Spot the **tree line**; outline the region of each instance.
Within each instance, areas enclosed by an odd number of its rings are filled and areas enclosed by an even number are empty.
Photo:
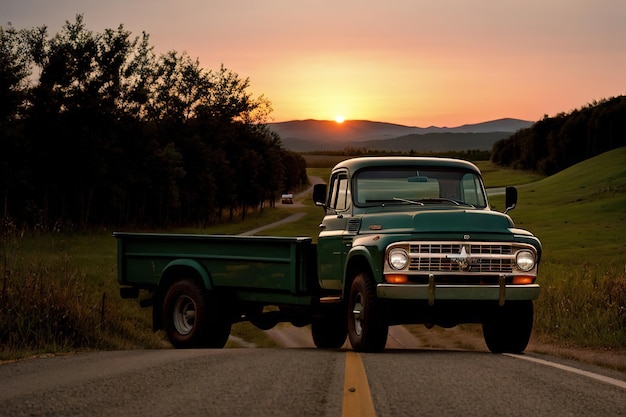
[[[88,30],[81,14],[73,21],[67,21],[59,33],[49,37],[46,26],[30,29],[0,28],[0,178],[1,214],[4,221],[47,229],[69,224],[78,227],[98,225],[134,225],[141,226],[204,225],[224,216],[244,216],[250,207],[262,207],[264,201],[274,201],[284,191],[307,183],[306,164],[301,156],[284,149],[279,136],[266,127],[272,104],[263,96],[254,97],[248,92],[249,82],[223,66],[217,71],[205,70],[185,53],[173,51],[157,56],[147,34],[134,36],[122,26],[99,33]]]
[[[553,117],[546,116],[528,128],[520,130],[507,139],[496,142],[492,150],[492,161],[500,165],[532,170],[547,175],[551,175],[577,163],[607,151],[626,145],[626,96],[618,96],[612,98],[595,101],[586,106],[568,113],[561,113]]]
[[[416,156],[439,157],[444,157],[464,159],[472,161],[487,161],[491,159],[491,151],[475,149],[470,149],[463,151],[447,151],[433,152],[417,151],[413,149],[406,151],[372,149],[365,147],[355,147],[349,146],[339,150],[325,150],[301,152],[302,155],[315,155],[338,156],[350,157],[367,156]]]

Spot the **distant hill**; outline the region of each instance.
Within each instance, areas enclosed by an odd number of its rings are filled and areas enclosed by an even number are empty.
[[[516,119],[506,118],[475,124],[471,124],[455,127],[414,127],[388,123],[359,120],[349,120],[340,124],[333,121],[303,120],[274,123],[269,124],[270,129],[279,134],[285,148],[292,151],[301,152],[320,150],[339,150],[349,147],[366,147],[372,149],[399,151],[412,150],[434,152],[456,150],[462,151],[470,149],[489,150],[496,141],[506,138],[520,129],[531,126],[532,122]]]
[[[517,131],[505,140],[496,142],[492,150],[492,161],[499,165],[531,170],[547,175],[551,175],[577,163],[615,148],[626,146],[626,96],[616,96],[591,103],[568,113],[560,113],[553,117],[545,117],[533,124],[530,128]]]
[[[406,152],[410,151],[423,152],[441,152],[475,150],[486,151],[491,151],[494,143],[511,136],[512,132],[486,132],[482,133],[439,133],[413,134],[392,139],[359,142],[358,145],[367,149],[378,150]]]

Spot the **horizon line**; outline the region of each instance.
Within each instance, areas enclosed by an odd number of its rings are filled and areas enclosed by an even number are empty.
[[[289,120],[268,122],[267,125],[276,124],[298,122],[322,122],[340,125],[352,122],[361,122],[385,124],[403,127],[425,129],[431,128],[452,129],[461,127],[477,125],[501,121],[507,120],[512,121],[516,121],[530,123],[535,123],[535,121],[528,120],[511,117],[505,117],[473,123],[467,123],[455,126],[442,126],[432,125],[428,126],[408,125],[399,123],[378,121],[365,119],[347,119],[342,122],[337,122],[336,120],[328,119],[317,119],[313,118],[301,119],[293,119]]]

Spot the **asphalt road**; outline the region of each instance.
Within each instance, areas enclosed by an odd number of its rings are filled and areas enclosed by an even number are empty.
[[[216,350],[169,350],[98,352],[39,358],[0,365],[0,416],[201,416],[391,416],[611,416],[626,415],[626,374],[570,363],[555,363],[554,359],[535,355],[498,355],[474,351],[391,348],[380,354],[358,354],[346,349],[327,351],[305,347],[271,349],[243,348]]]

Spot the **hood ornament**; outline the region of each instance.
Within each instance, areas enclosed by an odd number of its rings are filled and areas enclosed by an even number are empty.
[[[466,250],[466,245],[462,245],[461,249],[459,254],[446,255],[446,258],[458,264],[460,270],[465,271],[470,271],[472,266],[472,259],[468,252],[468,246]]]

